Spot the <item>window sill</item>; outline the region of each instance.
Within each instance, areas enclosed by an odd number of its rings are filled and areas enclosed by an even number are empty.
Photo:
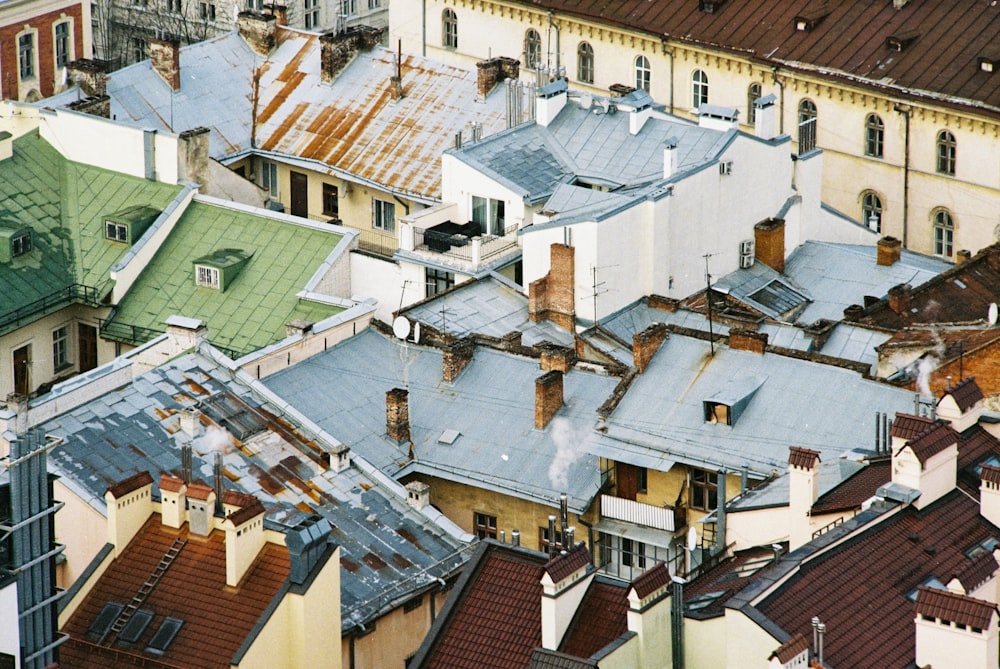
[[[68,362],[62,365],[54,367],[54,373],[57,374],[72,368],[74,366],[72,362]]]

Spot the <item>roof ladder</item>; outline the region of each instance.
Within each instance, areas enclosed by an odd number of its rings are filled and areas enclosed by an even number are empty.
[[[146,600],[158,582],[188,541],[181,537],[177,537],[173,542],[145,582],[130,602],[124,609],[106,633],[105,637],[112,633],[117,634],[123,629],[133,615]]]

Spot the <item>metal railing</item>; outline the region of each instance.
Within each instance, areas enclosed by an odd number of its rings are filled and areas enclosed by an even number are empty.
[[[670,532],[674,532],[677,525],[673,507],[660,507],[610,495],[601,495],[601,517],[625,522]]]
[[[485,260],[502,254],[509,249],[517,246],[517,225],[506,227],[502,236],[492,236],[484,237],[481,249],[481,260]]]
[[[160,330],[133,325],[109,319],[102,320],[100,327],[100,334],[104,338],[136,346],[143,344],[165,333],[165,330]],[[236,360],[253,352],[258,349],[242,350],[231,348],[213,341],[209,340],[212,346],[232,359]]]
[[[816,117],[805,120],[799,124],[799,155],[803,154],[816,148],[816,135],[817,119]]]
[[[101,305],[101,300],[97,288],[80,284],[72,284],[66,287],[50,293],[24,306],[0,314],[0,329],[12,325],[20,326],[26,321],[39,314],[72,303],[80,303],[96,307]]]
[[[389,258],[393,256],[398,248],[398,239],[394,234],[386,233],[376,230],[361,230],[358,240],[358,250]]]

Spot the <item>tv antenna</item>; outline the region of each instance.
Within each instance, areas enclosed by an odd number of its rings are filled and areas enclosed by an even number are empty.
[[[712,317],[711,281],[711,275],[709,269],[709,258],[716,254],[707,253],[702,256],[705,260],[706,294],[707,311],[710,339],[710,356],[714,358],[714,339]]]
[[[592,293],[591,295],[593,304],[594,324],[596,327],[599,323],[597,305],[597,296],[610,292],[610,289],[604,288],[607,282],[601,281],[599,283],[597,276],[598,270],[617,268],[618,265],[610,266],[591,266],[592,280]]]

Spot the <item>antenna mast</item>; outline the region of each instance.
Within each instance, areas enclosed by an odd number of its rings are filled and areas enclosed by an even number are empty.
[[[714,358],[714,338],[712,318],[711,282],[711,275],[709,272],[709,260],[714,254],[707,253],[702,256],[705,260],[706,292],[707,311],[710,337],[710,356]]]

